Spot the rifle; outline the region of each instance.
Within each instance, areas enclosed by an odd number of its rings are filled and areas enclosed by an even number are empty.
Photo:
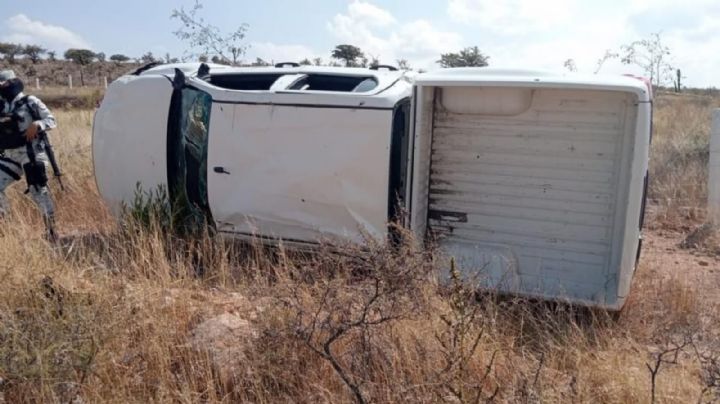
[[[52,145],[50,142],[46,132],[42,131],[39,135],[39,139],[43,142],[44,149],[50,163],[54,176],[57,180],[60,185],[61,190],[65,191],[64,185],[61,178],[63,175],[57,162]]]

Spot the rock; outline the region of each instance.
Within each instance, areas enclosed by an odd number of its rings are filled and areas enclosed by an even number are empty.
[[[711,237],[716,230],[715,226],[709,223],[705,223],[694,230],[680,243],[680,247],[684,249],[690,249],[699,247],[704,242],[710,237]]]
[[[701,267],[705,267],[709,266],[709,263],[705,261],[698,261],[698,265],[703,266]]]
[[[239,372],[246,357],[245,352],[249,345],[258,337],[258,333],[254,326],[247,320],[235,314],[229,313],[224,313],[201,322],[192,332],[190,343],[195,350],[206,353],[219,374],[220,378],[226,383],[231,382]]]

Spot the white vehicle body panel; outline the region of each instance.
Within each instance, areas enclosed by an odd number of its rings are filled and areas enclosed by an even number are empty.
[[[163,77],[142,77],[124,76],[113,82],[109,87],[100,108],[96,111],[93,127],[93,142],[92,146],[95,176],[99,192],[116,214],[120,212],[123,203],[130,203],[134,198],[138,185],[143,192],[150,192],[167,185],[167,163],[166,140],[170,97],[173,91],[169,80]]]
[[[102,194],[111,203],[132,201],[138,180],[145,191],[167,184],[167,141],[169,104],[172,93],[171,81],[176,67],[186,75],[186,86],[209,94],[212,100],[209,124],[207,163],[207,195],[211,214],[219,231],[237,236],[314,243],[321,239],[362,241],[365,236],[383,238],[387,233],[390,153],[393,111],[398,101],[410,98],[412,86],[402,72],[306,67],[258,68],[230,68],[222,66],[209,66],[215,75],[250,74],[279,75],[286,86],[309,74],[332,74],[344,76],[374,77],[378,85],[370,91],[357,93],[284,89],[280,79],[268,90],[236,90],[219,87],[196,77],[198,64],[182,64],[175,66],[160,66],[118,80],[110,89],[99,111],[94,139],[96,170]],[[145,96],[147,90],[156,93],[162,100]],[[140,135],[152,138],[140,147]]]
[[[575,76],[568,78],[520,72],[516,77],[501,71],[458,70],[420,76],[417,81],[411,226],[418,235],[432,234],[468,276],[482,278],[481,282],[500,291],[547,298],[563,299],[610,308],[620,308],[628,292],[640,236],[639,222],[644,180],[647,168],[650,116],[648,88],[640,80],[622,77],[605,80]]]
[[[210,94],[213,99],[210,127],[208,159],[208,197],[213,218],[219,231],[239,236],[307,243],[314,243],[321,239],[361,241],[368,236],[379,238],[386,236],[388,217],[388,180],[393,111],[397,103],[411,95],[411,85],[398,74],[380,74],[377,89],[364,94],[285,90],[267,91],[242,91],[221,89],[196,78],[189,79],[188,84]],[[281,68],[290,75],[308,68]],[[222,167],[222,173],[215,172],[214,167]],[[359,73],[368,74],[367,69],[358,69]]]
[[[647,170],[652,97],[644,82],[631,78],[481,69],[447,69],[411,77],[403,73],[317,67],[239,68],[211,66],[211,75],[276,74],[279,78],[264,90],[226,89],[196,75],[198,64],[155,67],[134,76],[126,76],[112,84],[96,116],[93,145],[95,168],[100,193],[114,208],[133,199],[137,182],[146,190],[167,184],[168,113],[175,67],[186,74],[186,86],[211,95],[206,165],[208,206],[218,231],[234,236],[306,244],[324,239],[361,241],[366,236],[386,238],[393,186],[402,187],[408,225],[420,240],[434,238],[468,276],[482,275],[482,285],[505,292],[616,309],[621,308],[629,291],[639,244],[644,181]],[[373,76],[378,86],[365,92],[288,90],[309,74]],[[398,185],[389,177],[397,172],[396,111],[412,97],[406,132],[410,137],[409,151],[402,152],[407,177]]]
[[[212,114],[216,117],[220,114],[232,120],[232,131],[216,131],[212,128],[209,155],[210,165],[224,167],[230,174],[210,173],[208,185],[211,209],[219,230],[229,232],[309,242],[325,237],[336,237],[361,241],[363,232],[381,238],[385,233],[387,214],[387,201],[391,110],[326,109],[297,106],[284,106],[216,104]]]

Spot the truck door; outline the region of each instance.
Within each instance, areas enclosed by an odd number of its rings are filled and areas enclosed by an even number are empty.
[[[183,86],[174,90],[170,105],[170,118],[168,127],[167,150],[167,159],[168,190],[175,214],[186,226],[197,226],[202,225],[206,222],[211,223],[211,219],[208,201],[207,180],[207,172],[208,138],[211,118],[212,98],[209,94],[199,89],[188,86]]]

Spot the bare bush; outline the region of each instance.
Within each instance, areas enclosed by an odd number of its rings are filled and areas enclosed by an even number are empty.
[[[351,392],[354,400],[360,403],[368,403],[368,393],[364,392],[366,383],[372,378],[373,361],[381,347],[377,345],[376,334],[378,329],[417,314],[424,307],[422,294],[423,284],[428,281],[432,266],[431,254],[414,249],[410,240],[397,247],[368,240],[369,248],[350,247],[342,249],[340,254],[326,251],[315,256],[312,266],[316,268],[333,268],[326,278],[316,278],[306,287],[295,284],[283,302],[293,313],[292,331],[295,336],[302,341],[308,349],[330,364],[337,375]]]

